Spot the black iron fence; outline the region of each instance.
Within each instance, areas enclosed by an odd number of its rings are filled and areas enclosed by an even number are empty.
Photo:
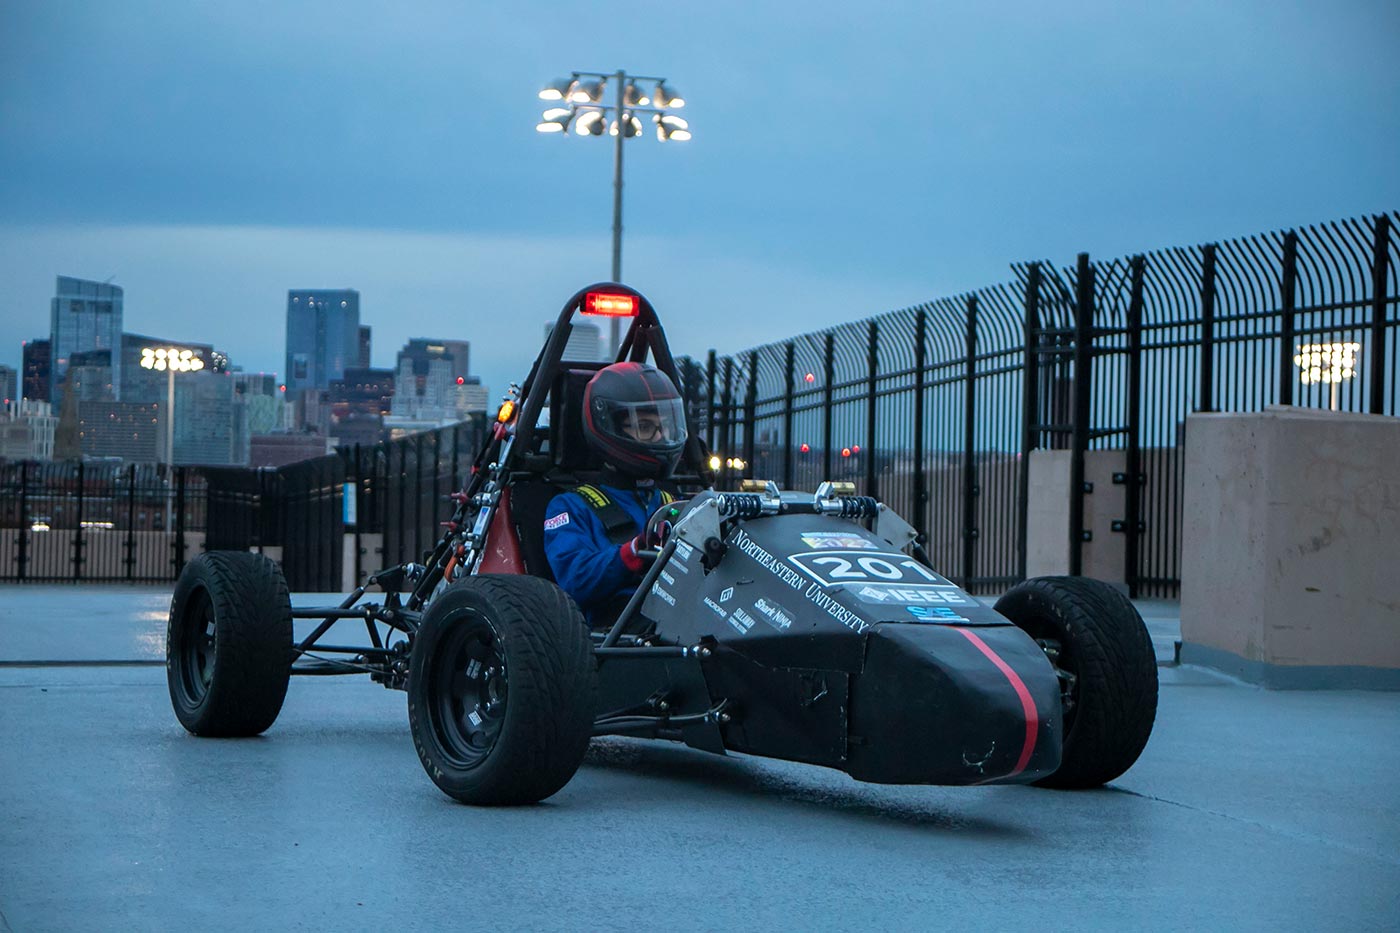
[[[1045,504],[1031,488],[1034,451],[1061,451],[1068,473],[1068,570],[1080,573],[1094,532],[1086,523],[1086,504],[1100,472],[1125,489],[1110,533],[1123,534],[1121,576],[1135,595],[1174,596],[1179,587],[1183,428],[1191,411],[1255,411],[1276,403],[1391,415],[1397,414],[1398,213],[1099,262],[1083,255],[1067,270],[1042,262],[1014,266],[1014,281],[753,349],[734,356],[682,361],[683,386],[692,418],[724,465],[721,478],[760,477],[807,489],[822,479],[849,480],[902,511],[924,536],[932,559],[974,591],[994,591],[1025,577],[1032,560],[1028,530]]]
[[[414,558],[432,546],[447,508],[445,496],[460,488],[483,436],[484,422],[477,420],[372,446],[341,449],[329,455],[278,468],[192,467],[81,462],[0,462],[0,582],[171,582],[190,558],[204,550],[258,550],[280,560],[292,590],[333,591],[342,589],[348,569],[360,580],[365,573]]]

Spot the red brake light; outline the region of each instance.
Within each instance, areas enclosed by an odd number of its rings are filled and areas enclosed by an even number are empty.
[[[593,315],[624,317],[636,316],[638,312],[637,296],[622,294],[588,292],[585,296],[582,313]]]

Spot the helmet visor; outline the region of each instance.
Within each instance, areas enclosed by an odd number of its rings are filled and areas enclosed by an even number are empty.
[[[683,402],[679,399],[661,399],[652,401],[631,403],[613,402],[611,408],[613,433],[618,437],[642,445],[658,445],[668,447],[681,443],[687,438]]]

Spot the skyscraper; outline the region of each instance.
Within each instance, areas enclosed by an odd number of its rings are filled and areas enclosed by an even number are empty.
[[[288,294],[286,337],[286,383],[288,398],[295,398],[307,389],[326,390],[333,380],[342,378],[347,367],[353,367],[360,359],[359,297],[356,290],[303,290],[291,290]]]
[[[0,397],[7,406],[10,401],[20,398],[18,372],[11,367],[0,364]]]
[[[38,401],[49,401],[51,380],[51,342],[47,339],[35,339],[23,342],[21,376],[22,380],[21,393],[22,398]]]
[[[120,340],[122,331],[123,305],[123,290],[117,286],[58,275],[56,282],[56,294],[51,303],[51,342],[50,397],[56,408],[61,409],[63,382],[74,354],[104,349],[111,354],[113,387],[119,387],[121,380]]]
[[[598,362],[602,360],[601,339],[601,331],[598,325],[586,321],[572,323],[571,330],[562,355],[563,361],[582,362]],[[554,323],[550,322],[545,325],[546,340],[552,334]]]

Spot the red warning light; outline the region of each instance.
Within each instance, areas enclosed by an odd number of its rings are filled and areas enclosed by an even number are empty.
[[[800,444],[800,452],[805,454],[810,452],[810,446],[806,443]]]
[[[804,378],[807,383],[811,383],[815,381],[815,377],[813,373],[809,372],[805,374]]]
[[[842,449],[842,457],[850,457],[852,454],[852,449],[848,447]]]
[[[859,445],[853,445],[851,449],[853,454],[859,454],[861,449]]]
[[[280,391],[285,393],[287,390],[287,385],[283,384],[278,387]]]
[[[636,316],[638,312],[636,296],[623,294],[589,292],[585,295],[584,304],[582,310],[583,314],[619,317],[629,317]]]
[[[465,384],[465,378],[459,375],[456,379],[456,384],[460,386]]]

